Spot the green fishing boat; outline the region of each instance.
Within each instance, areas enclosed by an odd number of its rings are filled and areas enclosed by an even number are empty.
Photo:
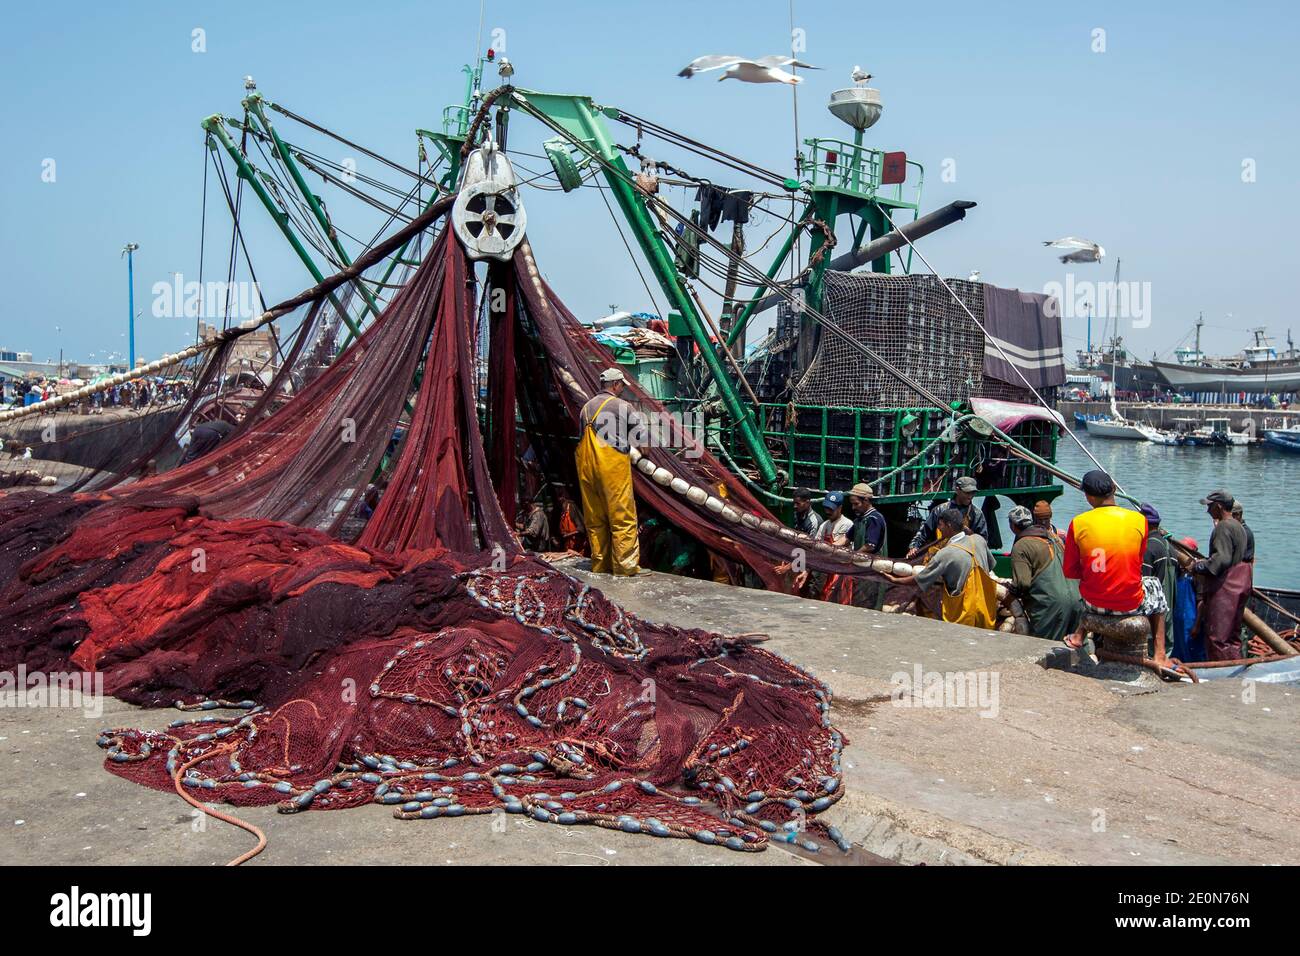
[[[1050,407],[1064,376],[1059,320],[1045,306],[1045,298],[926,272],[914,241],[964,218],[975,202],[955,202],[923,215],[924,167],[901,152],[878,148],[866,140],[884,110],[881,93],[861,79],[831,95],[828,112],[851,129],[851,138],[804,138],[791,175],[776,172],[589,96],[528,90],[511,85],[514,65],[490,52],[466,68],[463,99],[444,109],[439,129],[417,128],[420,161],[408,202],[416,208],[469,183],[461,161],[469,147],[491,142],[503,157],[544,157],[550,169],[524,184],[509,176],[463,203],[456,222],[472,252],[522,238],[525,187],[543,178],[547,188],[569,192],[596,184],[606,191],[634,268],[667,303],[666,313],[617,314],[590,323],[644,388],[671,409],[770,506],[780,511],[798,486],[820,493],[868,482],[891,526],[892,550],[900,554],[921,516],[919,503],[950,495],[956,477],[974,475],[991,518],[999,496],[1027,506],[1062,493],[1052,469],[1062,424]],[[325,203],[306,183],[309,174],[383,203],[378,181],[359,182],[319,154],[283,140],[272,113],[353,147],[399,171],[404,169],[262,95],[249,79],[241,118],[213,115],[202,122],[212,153],[224,152],[314,278],[351,261]],[[414,261],[399,254],[360,302],[336,303],[345,325],[336,344],[341,349],[379,309],[392,273]],[[781,243],[769,260],[746,251],[746,221],[759,212],[786,220]],[[626,331],[647,329],[657,348],[636,348]],[[685,213],[663,198],[680,190],[689,201]],[[760,338],[752,331],[774,311],[774,328]],[[721,298],[712,315],[704,299],[709,290]],[[258,168],[253,143],[275,170]],[[725,188],[716,178],[719,166],[732,178]],[[500,85],[484,88],[494,70]]]

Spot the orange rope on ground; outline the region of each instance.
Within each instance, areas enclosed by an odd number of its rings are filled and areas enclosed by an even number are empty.
[[[173,785],[177,794],[188,803],[207,815],[248,832],[256,837],[258,842],[254,848],[230,861],[226,866],[239,866],[256,856],[266,848],[268,841],[264,832],[259,828],[222,811],[209,807],[188,794],[180,783],[183,773],[193,765],[234,750],[233,746],[226,746],[198,755],[177,768],[173,775]]]

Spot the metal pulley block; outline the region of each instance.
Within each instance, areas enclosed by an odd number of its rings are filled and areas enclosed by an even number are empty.
[[[469,153],[462,176],[459,191],[452,210],[452,223],[455,233],[466,249],[468,256],[475,260],[490,258],[507,262],[524,237],[527,223],[526,215],[517,187],[517,180],[507,156],[491,142]]]

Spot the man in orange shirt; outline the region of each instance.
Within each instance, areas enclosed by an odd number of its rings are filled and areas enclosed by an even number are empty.
[[[1079,580],[1085,613],[1123,617],[1148,616],[1154,638],[1154,653],[1158,661],[1165,661],[1165,620],[1168,604],[1159,580],[1141,575],[1148,533],[1147,519],[1141,512],[1117,507],[1114,481],[1104,471],[1094,470],[1084,475],[1081,488],[1093,510],[1075,518],[1067,528],[1063,566],[1065,577]],[[1082,623],[1080,629],[1065,639],[1067,644],[1075,649],[1083,647]]]

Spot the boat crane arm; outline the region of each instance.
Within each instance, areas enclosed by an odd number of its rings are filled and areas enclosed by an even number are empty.
[[[754,410],[743,402],[719,354],[719,343],[713,342],[659,231],[643,194],[633,186],[633,174],[613,144],[603,118],[610,109],[598,107],[589,97],[511,89],[508,95],[513,104],[560,135],[600,165],[621,212],[629,224],[655,278],[673,308],[681,314],[715,384],[726,411],[737,424],[738,430],[758,469],[763,484],[773,488],[782,482],[756,421]]]

